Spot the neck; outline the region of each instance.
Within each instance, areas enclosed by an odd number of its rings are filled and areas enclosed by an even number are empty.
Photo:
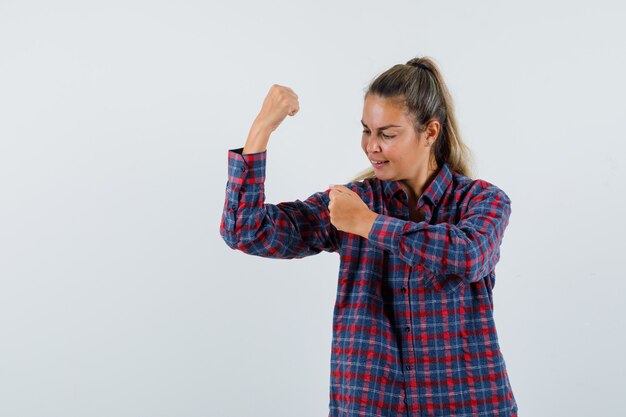
[[[413,202],[417,202],[417,201],[424,191],[436,176],[439,168],[435,162],[419,172],[414,178],[400,181],[401,185],[408,197],[409,201]]]

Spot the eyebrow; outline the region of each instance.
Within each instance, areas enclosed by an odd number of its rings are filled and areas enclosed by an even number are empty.
[[[391,127],[403,127],[399,125],[394,125],[390,124],[390,125],[383,126],[378,128],[378,131],[381,131]],[[363,126],[368,128],[368,127],[361,119],[361,123]]]

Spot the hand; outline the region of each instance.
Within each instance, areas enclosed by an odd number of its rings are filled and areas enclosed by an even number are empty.
[[[328,207],[330,216],[330,221],[338,230],[356,234],[361,236],[367,238],[377,214],[369,209],[369,208],[362,200],[359,195],[347,187],[340,185],[331,185],[329,194],[330,200]]]
[[[280,125],[287,115],[294,116],[299,110],[298,96],[291,88],[277,84],[273,84],[264,100],[262,107],[254,123],[264,126],[272,133]]]
[[[287,115],[294,116],[299,110],[298,96],[288,87],[273,84],[264,100],[262,108],[251,126],[242,154],[258,153],[266,150],[271,133],[280,125]]]

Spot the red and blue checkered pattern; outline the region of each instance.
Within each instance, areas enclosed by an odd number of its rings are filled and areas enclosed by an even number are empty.
[[[451,170],[445,163],[417,201],[417,207],[423,215],[423,221],[411,221],[406,193],[397,181],[384,181],[374,178],[344,184],[357,193],[377,216],[367,239],[357,235],[337,230],[331,223],[328,210],[329,190],[315,193],[306,199],[274,204],[265,203],[264,184],[267,151],[242,155],[243,148],[229,150],[226,198],[219,232],[229,247],[256,256],[287,259],[300,258],[325,251],[340,253],[337,295],[334,309],[331,363],[329,417],[429,416],[464,417],[517,417],[517,407],[498,342],[493,313],[492,291],[495,283],[495,266],[499,259],[499,250],[511,211],[511,200],[502,190],[484,180],[473,180]]]

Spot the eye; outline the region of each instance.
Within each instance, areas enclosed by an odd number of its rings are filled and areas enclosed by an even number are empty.
[[[395,135],[393,136],[386,135],[381,133],[380,135],[383,139],[388,140],[395,138]],[[368,135],[370,134],[369,130],[363,130],[362,133]]]

